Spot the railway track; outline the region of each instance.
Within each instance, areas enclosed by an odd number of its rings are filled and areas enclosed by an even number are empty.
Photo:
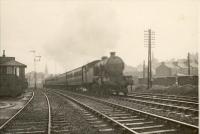
[[[189,116],[198,117],[199,110],[198,109],[198,103],[189,102],[183,101],[174,100],[166,99],[153,98],[141,97],[133,97],[135,96],[128,97],[130,96],[126,97],[115,96],[114,99],[119,100],[141,104],[156,108],[157,109],[164,110],[168,112],[173,112],[182,113]]]
[[[83,133],[87,134],[89,133],[94,134],[92,133],[99,134],[117,134],[108,123],[107,123],[102,119],[96,118],[96,116],[90,111],[89,110],[79,106],[68,98],[65,97],[59,94],[52,92],[49,91],[49,94],[54,97],[52,105],[52,113],[54,113],[54,115],[58,115],[62,117],[58,120],[56,118],[56,122],[61,123],[67,123],[65,124],[60,124],[53,127],[51,127],[57,130],[53,131],[52,129],[52,132],[54,132],[58,130],[64,133],[65,133],[69,132],[79,134],[77,133],[83,134]],[[78,114],[79,112],[78,116],[75,112],[75,111],[72,113],[75,118],[71,117],[66,117],[71,115],[69,110],[66,110],[70,108],[71,109],[75,109]],[[77,123],[73,123],[71,120],[70,122],[70,118],[75,122]],[[60,105],[59,104],[58,106],[56,101],[58,101]],[[65,127],[65,129],[63,132],[63,127]],[[81,119],[81,123],[79,122]],[[82,121],[85,120],[86,122]],[[68,105],[70,104],[71,106]],[[78,122],[77,120],[78,118]]]
[[[48,113],[50,113],[50,106],[48,102],[48,99],[46,95],[38,91],[35,91],[32,97],[26,105],[13,116],[5,123],[0,127],[0,133],[5,134],[9,133],[8,134],[12,133],[19,134],[32,133],[30,134],[38,133],[42,134],[42,133],[46,134],[50,132],[50,122],[49,118],[50,118]]]
[[[105,99],[111,102],[113,102],[126,106],[138,109],[143,111],[148,112],[162,116],[173,119],[183,122],[188,123],[194,125],[198,125],[199,118],[198,113],[198,109],[194,109],[190,107],[186,106],[179,106],[168,103],[156,102],[149,100],[136,99],[124,97],[118,97],[114,96],[116,97],[112,97]]]
[[[11,117],[3,123],[0,127],[0,133],[3,133],[4,132],[6,127],[8,127],[9,124],[23,111],[30,103],[33,99],[35,94],[36,93],[32,92],[32,95],[25,105],[20,109]]]
[[[162,94],[148,93],[142,93],[136,92],[132,92],[127,96],[132,97],[141,97],[150,98],[161,99],[165,100],[165,99],[174,101],[178,101],[182,102],[181,101],[190,103],[190,102],[194,103],[198,103],[198,97],[191,97],[185,96],[169,95]]]
[[[82,129],[90,129],[81,119],[81,123],[77,122],[76,118],[79,118],[80,115],[77,116],[77,112],[72,110],[73,109],[68,103],[59,97],[55,95],[56,94],[52,95],[47,92],[46,93],[39,91],[35,91],[32,96],[30,100],[20,110],[0,127],[0,134],[54,134],[65,134],[76,133],[83,134]],[[80,110],[89,118],[87,119],[91,118],[92,114],[91,114],[84,109]],[[92,129],[90,130],[84,130],[85,132],[96,133],[96,128],[95,130],[91,128]],[[74,116],[73,118],[69,117],[70,116],[69,112],[70,112],[71,109],[71,116],[75,115]],[[111,134],[109,133],[104,133],[107,131],[102,131],[104,134]],[[80,124],[83,123],[85,124]]]
[[[58,98],[56,98],[50,94],[49,93],[45,94],[47,95],[49,99],[49,103],[51,104],[51,110],[49,118],[50,122],[49,127],[49,133],[47,134],[53,133],[51,134],[58,133],[70,133],[71,131],[70,127],[70,123],[67,118],[65,118],[66,111],[65,110],[65,106],[66,104],[61,100],[58,104],[57,101]]]
[[[131,96],[131,95],[127,97],[131,98],[145,100],[150,101],[163,103],[176,105],[178,106],[182,106],[189,107],[195,109],[199,110],[198,109],[198,107],[199,103],[197,102],[195,102],[183,100],[170,99],[162,98],[160,96],[160,98],[152,96],[147,96],[149,97],[145,96]]]
[[[69,99],[77,103],[86,109],[87,109],[94,113],[98,118],[102,118],[111,124],[115,130],[120,131],[123,133],[146,134],[165,133],[169,133],[178,134],[176,133],[185,134],[197,134],[198,132],[198,127],[196,126],[185,123],[171,119],[163,117],[153,114],[145,112],[135,109],[121,105],[114,103],[113,103],[100,99],[83,95],[74,94],[67,92],[59,92],[57,91],[56,93],[68,98]]]

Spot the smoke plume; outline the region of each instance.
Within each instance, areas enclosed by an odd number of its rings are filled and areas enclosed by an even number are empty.
[[[78,8],[71,13],[65,16],[66,18],[61,30],[59,33],[55,33],[55,37],[48,42],[45,46],[45,50],[47,55],[61,65],[74,67],[90,61],[92,59],[98,59],[102,57],[106,52],[114,49],[116,45],[119,38],[119,34],[118,27],[116,21],[115,14],[111,8],[102,8],[102,6],[95,6],[90,6]]]

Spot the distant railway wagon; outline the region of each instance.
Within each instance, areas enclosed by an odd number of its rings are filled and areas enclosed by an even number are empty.
[[[61,74],[52,78],[47,78],[45,81],[45,86],[48,88],[62,88],[66,87],[66,73],[62,73],[64,74]]]
[[[158,85],[162,85],[167,86],[176,84],[176,77],[157,77],[159,78],[154,78],[153,80],[153,84]]]
[[[27,80],[25,78],[25,67],[27,66],[17,61],[16,62],[14,57],[6,57],[5,54],[5,50],[2,57],[0,57],[0,96],[15,96],[19,95],[24,92],[24,89],[28,87]]]
[[[153,82],[154,85],[161,85],[168,86],[176,84],[179,85],[184,85],[188,84],[193,85],[198,85],[198,76],[176,76],[178,77],[172,76],[174,77],[161,77],[153,78],[152,82]],[[142,78],[140,78],[138,79],[139,83],[140,84],[147,84],[147,79],[145,78],[146,79]]]
[[[59,87],[59,85],[63,85],[61,86],[66,87],[69,89],[74,90],[84,89],[94,93],[99,94],[104,93],[102,94],[114,92],[119,93],[117,92],[122,92],[127,95],[127,87],[130,79],[129,76],[124,76],[123,73],[124,68],[124,64],[123,60],[119,57],[115,55],[115,52],[111,52],[111,54],[109,58],[104,56],[101,60],[96,60],[89,63],[80,67],[67,72],[51,79],[46,79],[45,84],[46,87]]]
[[[184,85],[189,84],[194,85],[198,85],[198,76],[181,76],[177,78],[177,80],[179,84],[180,85]]]

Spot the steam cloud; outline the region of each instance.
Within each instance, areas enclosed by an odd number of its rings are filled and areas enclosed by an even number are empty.
[[[72,64],[70,65],[74,67],[80,63],[80,64],[88,62],[92,59],[99,59],[107,51],[113,50],[115,47],[119,38],[119,34],[118,27],[116,21],[115,14],[112,9],[108,8],[104,8],[97,6],[92,6],[90,7],[84,7],[76,9],[72,14],[66,16],[66,20],[63,24],[63,27],[61,32],[55,36],[53,40],[45,45],[45,50],[47,55],[61,65]]]

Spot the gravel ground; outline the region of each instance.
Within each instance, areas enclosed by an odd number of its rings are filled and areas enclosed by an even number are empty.
[[[131,102],[120,100],[115,99],[110,97],[111,98],[103,98],[103,100],[105,100],[115,103],[126,106],[136,109],[151,113],[162,116],[170,118],[184,122],[195,125],[198,125],[198,120],[191,116],[186,116],[183,114],[179,114],[172,112],[168,112],[163,110],[159,110],[151,109],[151,107],[150,106],[146,106],[139,104],[138,104]]]
[[[25,133],[35,131],[45,131],[47,127],[47,123],[48,111],[47,103],[44,95],[39,91],[35,91],[35,94],[33,99],[23,110],[23,111],[14,118],[13,121],[8,124],[2,131],[2,132],[7,133]],[[43,122],[45,123],[42,123]],[[25,125],[22,125],[23,124]],[[39,124],[41,125],[38,125]]]
[[[0,125],[1,125],[7,120],[11,117],[20,109],[24,106],[31,96],[32,95],[30,91],[28,91],[26,92],[20,96],[16,98],[2,98],[0,99],[0,103],[4,104],[8,103],[7,104],[8,107],[0,107]]]
[[[50,103],[53,110],[54,114],[62,112],[64,115],[65,121],[66,119],[69,123],[70,134],[100,134],[97,129],[93,128],[86,120],[86,119],[83,114],[80,107],[76,104],[68,100],[65,100],[60,97],[56,96],[58,95],[50,94],[49,92],[48,96],[52,99],[50,99]]]
[[[178,114],[174,112],[170,112],[163,110],[159,110],[153,109],[152,110],[150,106],[146,106],[139,104],[131,102],[120,100],[115,99],[111,97],[108,97],[104,98],[98,98],[101,99],[112,102],[113,103],[114,103],[126,106],[136,109],[140,110],[154,114],[159,115],[165,117],[166,117],[180,121],[188,123],[193,125],[197,125],[198,127],[198,117],[188,116],[184,114]]]
[[[146,85],[142,85],[136,86],[134,87],[134,91],[140,93],[153,93],[157,94],[172,95],[183,96],[194,97],[198,97],[198,88],[200,87],[193,85],[191,85],[187,84],[189,85],[177,86],[165,86],[153,85],[153,87],[149,89],[147,89]]]

